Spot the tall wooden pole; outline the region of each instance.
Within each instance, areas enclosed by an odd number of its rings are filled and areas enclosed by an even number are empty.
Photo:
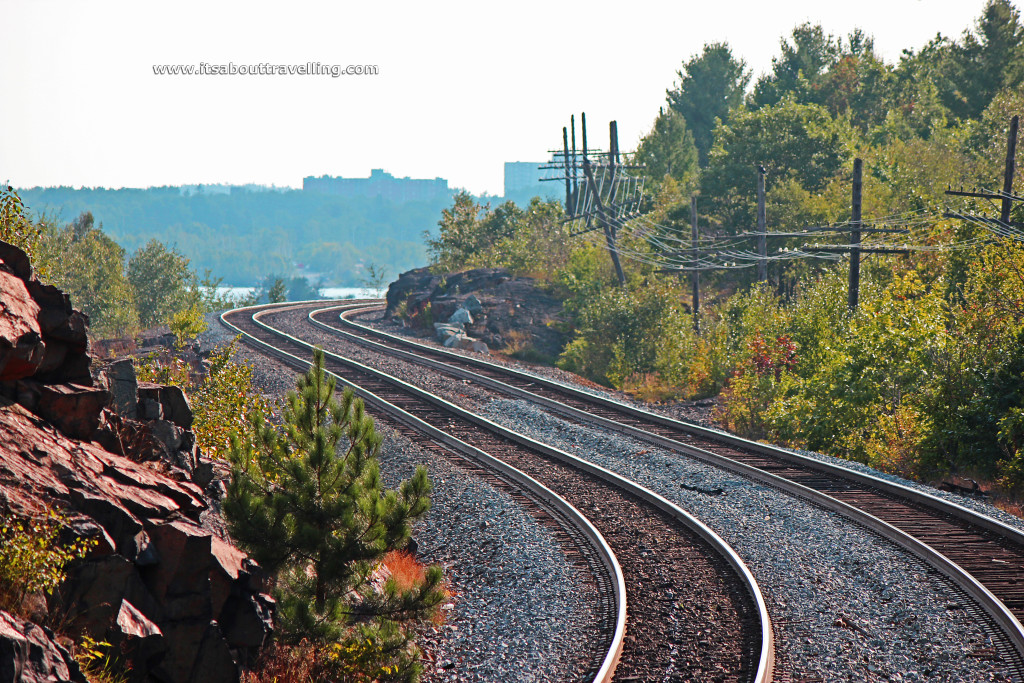
[[[589,191],[593,197],[597,212],[597,218],[606,238],[606,243],[619,284],[624,286],[626,281],[617,250],[612,224],[609,219],[608,213],[601,199],[599,189],[595,181],[588,156],[585,112],[581,116],[581,127],[583,147],[583,166],[587,181]]]
[[[572,114],[570,118],[571,138],[572,168],[572,192],[574,204],[574,211],[578,198],[578,184],[576,172],[577,154],[576,137],[575,118]]]
[[[856,310],[859,300],[860,264],[861,251],[859,247],[861,240],[862,214],[862,161],[859,157],[854,160],[852,191],[851,229],[850,236],[850,257],[848,295],[848,305],[851,311]]]
[[[568,141],[568,132],[566,127],[563,127],[563,160],[565,171],[565,192],[566,196],[565,203],[566,214],[571,215],[573,210],[571,203],[572,195],[570,177],[570,163]]]
[[[1014,115],[1011,120],[1007,146],[1003,190],[1003,197],[1001,201],[1001,212],[1000,219],[1002,223],[1009,223],[1012,200],[1009,196],[1013,194],[1013,183],[1015,171],[1015,161],[1019,122],[1019,116]]]
[[[699,317],[700,309],[700,271],[695,269],[692,273],[692,310],[694,330],[699,337],[700,334],[700,321]],[[692,247],[695,261],[699,262],[700,256],[699,247],[697,205],[697,198],[695,194],[691,198]]]
[[[758,278],[760,282],[767,283],[767,231],[765,185],[765,177],[766,171],[762,165],[758,165],[757,206],[757,215],[758,249],[759,258],[758,265]]]

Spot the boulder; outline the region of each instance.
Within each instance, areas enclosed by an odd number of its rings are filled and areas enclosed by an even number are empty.
[[[151,621],[128,601],[123,599],[113,626],[108,632],[107,640],[123,661],[132,663],[127,680],[132,683],[141,683],[148,679],[148,672],[152,671],[164,658],[167,648],[164,636],[158,626]]]
[[[27,281],[31,279],[32,275],[32,268],[30,260],[26,252],[22,249],[8,242],[0,241],[0,259],[15,276],[22,280]]]
[[[108,366],[105,373],[113,407],[117,413],[123,417],[135,419],[138,415],[138,383],[133,360],[129,358],[115,361]]]
[[[161,387],[159,398],[162,408],[164,418],[185,429],[190,429],[194,420],[192,410],[189,402],[182,389],[177,386],[169,385]]]
[[[459,348],[462,343],[467,339],[464,335],[460,333],[460,334],[449,336],[445,338],[443,342],[443,346],[447,348]]]
[[[0,611],[0,683],[88,683],[78,665],[66,650],[56,643],[51,632],[33,623],[24,621],[6,612]]]
[[[460,307],[449,317],[448,322],[454,324],[464,325],[473,323],[473,319],[470,313],[467,309]]]
[[[464,331],[461,325],[457,325],[444,323],[435,323],[434,326],[438,341],[444,342],[446,340],[450,337],[463,335]]]
[[[100,424],[102,410],[109,400],[109,394],[105,390],[68,383],[60,384],[40,385],[38,401],[34,411],[59,429],[65,435],[75,439],[91,440]]]
[[[0,290],[3,304],[0,308],[0,382],[7,382],[29,377],[35,373],[44,358],[45,346],[37,319],[40,311],[39,307],[30,297],[23,281],[10,273],[0,270]]]
[[[476,314],[482,312],[483,308],[481,302],[476,296],[471,294],[462,304],[462,307],[471,313]]]

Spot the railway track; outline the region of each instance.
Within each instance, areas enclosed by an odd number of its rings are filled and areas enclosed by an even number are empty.
[[[511,485],[528,488],[533,499],[555,517],[577,547],[594,558],[586,561],[609,615],[600,634],[602,644],[588,680],[688,680],[769,681],[772,675],[773,642],[770,621],[759,588],[741,559],[712,531],[677,506],[654,493],[601,468],[506,429],[395,378],[334,354],[325,353],[326,369],[354,388],[365,400],[425,446],[457,452]],[[320,306],[319,302],[286,306],[254,307],[227,312],[220,318],[228,326],[243,334],[245,341],[297,368],[305,368],[312,345],[259,321],[262,314]]]
[[[1000,637],[999,652],[1020,681],[1024,676],[1024,533],[999,521],[937,497],[874,477],[779,449],[679,421],[498,364],[391,335],[356,322],[350,318],[382,308],[377,306],[335,307],[309,313],[309,322],[353,342],[487,387],[510,396],[530,400],[570,420],[611,429],[667,449],[739,473],[845,515],[907,549],[954,581],[975,603]]]

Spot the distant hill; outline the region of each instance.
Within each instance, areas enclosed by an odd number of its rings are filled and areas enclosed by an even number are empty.
[[[165,187],[144,189],[34,188],[18,190],[31,211],[66,223],[89,210],[104,230],[130,253],[153,237],[180,250],[200,273],[207,267],[227,284],[247,286],[268,274],[305,275],[314,280],[321,276],[327,285],[348,286],[361,284],[361,269],[366,262],[387,267],[390,276],[427,263],[422,233],[435,231],[441,210],[450,204],[450,197],[400,202],[378,197],[341,196],[298,190],[250,186],[210,186]]]

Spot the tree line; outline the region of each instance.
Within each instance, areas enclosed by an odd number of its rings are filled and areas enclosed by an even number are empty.
[[[560,205],[537,200],[528,208],[481,205],[468,196],[458,196],[426,243],[438,270],[499,265],[532,276],[565,301],[569,339],[558,364],[596,381],[652,401],[714,397],[719,422],[742,434],[855,459],[892,472],[927,479],[953,473],[985,479],[1014,495],[1024,490],[1024,250],[1018,241],[997,237],[977,224],[944,217],[943,206],[983,215],[987,207],[971,199],[946,197],[946,187],[998,187],[1003,172],[1007,122],[1024,111],[1024,33],[1019,14],[1007,0],[990,0],[973,26],[956,38],[938,36],[920,50],[906,50],[894,64],[880,58],[869,35],[834,36],[818,25],[803,23],[782,39],[770,71],[756,78],[726,43],[709,44],[683,62],[633,160],[645,165],[648,192],[641,219],[619,225],[619,248],[629,281],[618,287],[602,238],[571,235]],[[860,308],[847,307],[847,261],[801,258],[769,260],[767,284],[757,283],[755,268],[719,268],[699,273],[704,304],[697,315],[690,309],[691,272],[665,269],[670,250],[690,246],[691,197],[696,196],[702,241],[750,250],[739,239],[755,227],[758,165],[767,171],[766,198],[769,231],[788,231],[849,222],[852,159],[864,159],[863,214],[866,222],[906,230],[915,249],[903,256],[873,254],[862,259]],[[799,249],[807,238],[772,241],[772,247]],[[1024,223],[1024,206],[1016,205],[1011,221]]]

